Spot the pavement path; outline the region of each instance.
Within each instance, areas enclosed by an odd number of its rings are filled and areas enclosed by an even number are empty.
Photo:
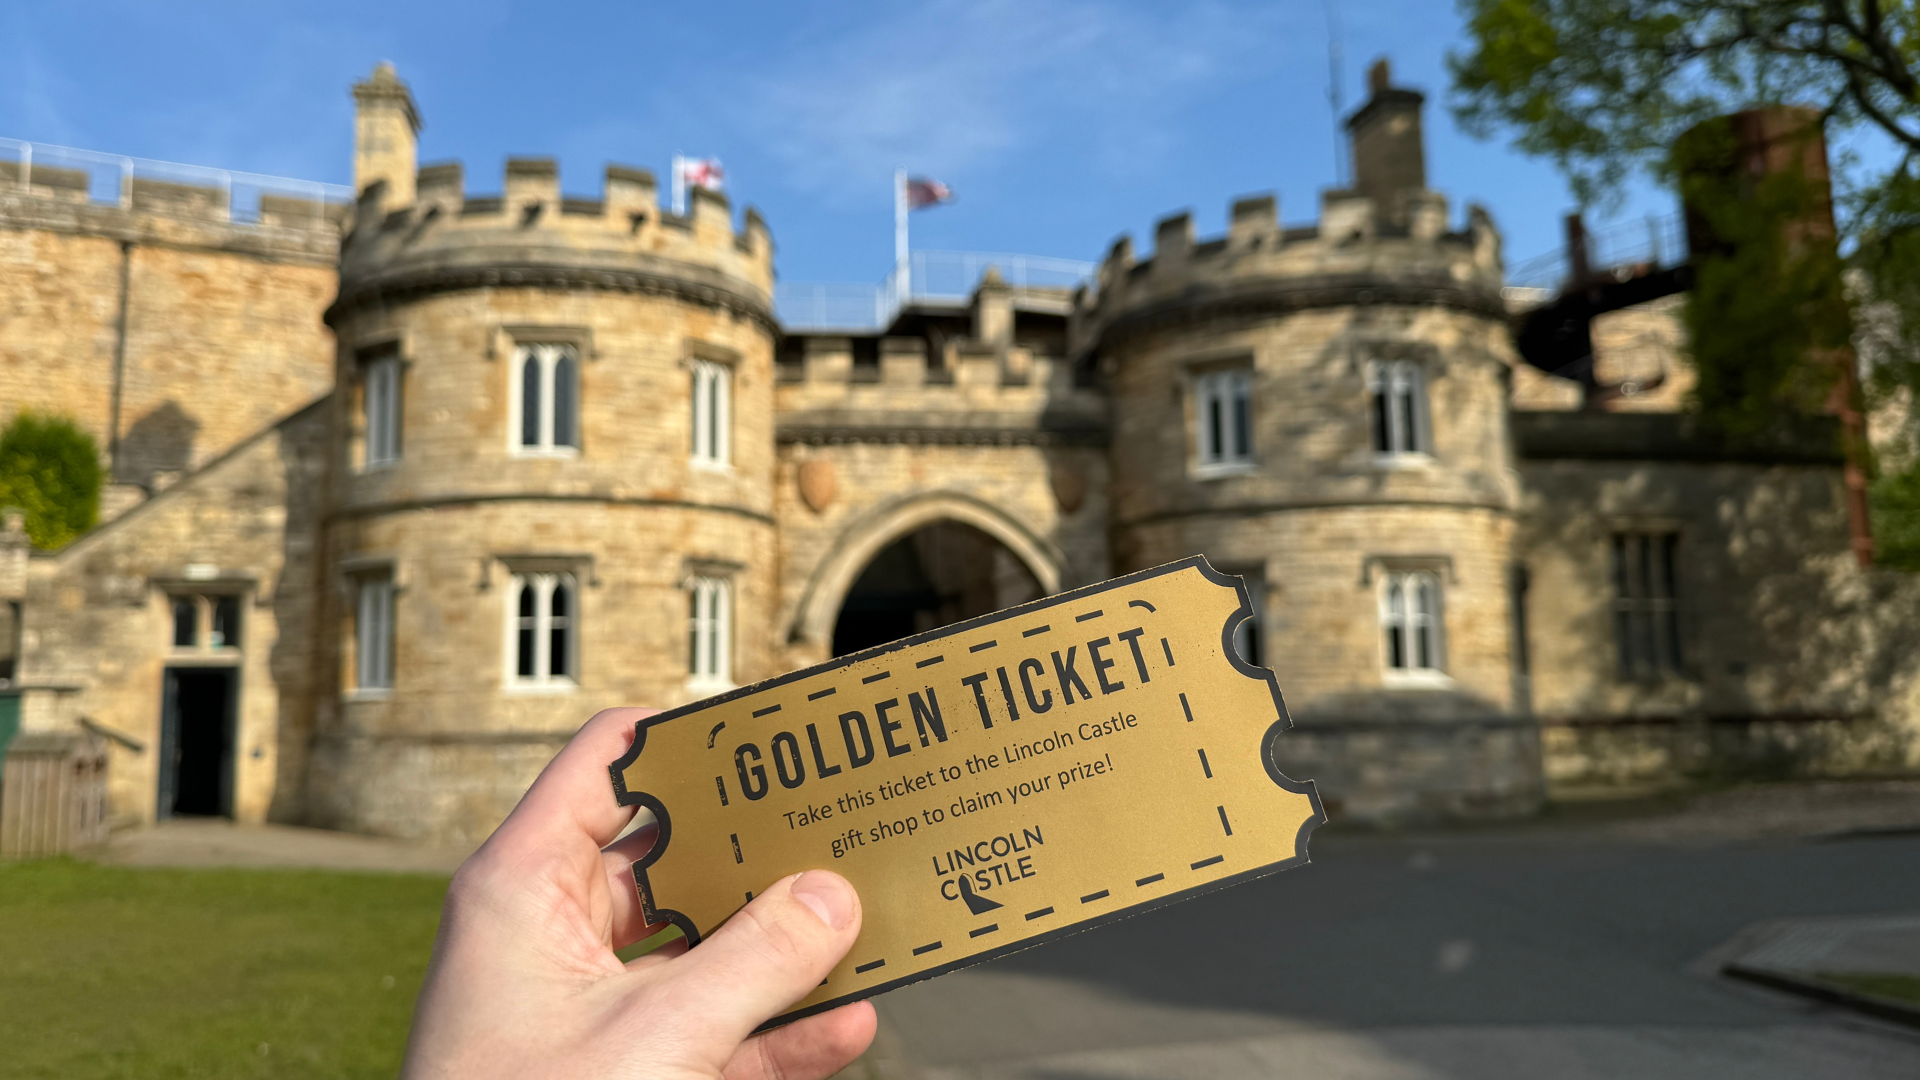
[[[287,825],[241,825],[223,818],[183,818],[167,821],[157,827],[116,833],[106,846],[90,855],[95,861],[115,865],[138,866],[296,868],[425,873],[450,875],[471,852],[471,848],[423,844]]]
[[[1563,808],[1542,820],[1508,828],[1397,836],[1322,833],[1313,843],[1313,864],[882,996],[880,1043],[845,1076],[879,1080],[1091,1080],[1095,1078],[1312,1077],[1316,1080],[1577,1080],[1605,1077],[1767,1080],[1808,1077],[1920,1077],[1920,1039],[1912,1031],[1719,975],[1724,962],[1770,944],[1803,949],[1839,938],[1782,930],[1862,916],[1905,933],[1920,912],[1920,782],[1754,787],[1684,800]],[[257,866],[449,873],[468,852],[308,829],[182,820],[120,837],[97,857],[119,865]]]
[[[1920,1040],[1914,1033],[1718,975],[1729,948],[1759,922],[1920,910],[1920,836],[1888,831],[1902,814],[1920,816],[1920,798],[1905,788],[1868,798],[1844,786],[1833,801],[1871,805],[1869,814],[1813,813],[1791,828],[1776,805],[1821,803],[1797,787],[1778,800],[1750,793],[1628,819],[1410,837],[1327,835],[1315,840],[1311,865],[891,993],[878,1001],[888,1042],[870,1074],[950,1080],[1128,1077],[1300,1077],[1404,1080],[1609,1077],[1766,1080],[1808,1077],[1920,1077]]]

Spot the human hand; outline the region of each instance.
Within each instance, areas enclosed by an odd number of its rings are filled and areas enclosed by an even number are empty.
[[[691,952],[682,940],[624,965],[614,951],[663,928],[645,926],[630,866],[650,848],[656,831],[651,825],[613,843],[636,810],[615,805],[606,766],[630,747],[635,723],[654,710],[614,709],[594,716],[545,769],[504,823],[454,876],[417,1008],[402,1075],[410,1080],[560,1077],[710,1078],[803,1080],[831,1075],[866,1050],[877,1024],[871,1003],[859,1002],[755,1035],[753,1030],[813,990],[851,947],[861,928],[861,904],[852,886],[833,872],[811,871],[775,882]]]

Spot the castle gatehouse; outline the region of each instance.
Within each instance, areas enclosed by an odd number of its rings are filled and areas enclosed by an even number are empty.
[[[1123,237],[1077,286],[1043,287],[988,267],[960,298],[909,298],[869,325],[836,328],[781,319],[768,223],[697,187],[683,215],[664,210],[649,171],[610,165],[592,197],[565,195],[553,160],[516,157],[477,195],[460,164],[417,164],[418,112],[408,87],[384,65],[360,85],[352,203],[263,200],[247,221],[214,190],[134,179],[120,204],[94,202],[87,177],[42,167],[0,176],[0,288],[22,299],[1,343],[0,400],[70,416],[97,434],[112,475],[101,526],[57,552],[30,552],[18,530],[0,536],[0,595],[10,603],[0,691],[27,730],[86,732],[111,742],[111,810],[127,823],[199,812],[467,842],[484,836],[587,715],[611,705],[672,706],[823,659],[1197,552],[1248,581],[1256,609],[1234,646],[1277,673],[1297,727],[1284,741],[1288,772],[1317,781],[1334,813],[1361,820],[1526,815],[1550,787],[1642,783],[1748,766],[1831,773],[1911,764],[1918,681],[1897,643],[1920,619],[1913,588],[1852,565],[1838,454],[1814,444],[1759,457],[1725,452],[1692,435],[1672,396],[1613,411],[1574,411],[1564,383],[1517,359],[1500,237],[1487,209],[1457,213],[1427,183],[1419,94],[1378,79],[1349,122],[1355,177],[1292,225],[1270,195],[1236,201],[1225,236],[1198,239],[1185,213],[1160,221],[1147,254]]]

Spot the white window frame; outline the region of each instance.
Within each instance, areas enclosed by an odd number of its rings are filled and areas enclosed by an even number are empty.
[[[1368,369],[1369,409],[1368,421],[1370,445],[1376,458],[1389,462],[1408,460],[1426,461],[1432,457],[1432,436],[1426,373],[1420,362],[1410,360],[1375,361]],[[1386,446],[1380,446],[1383,434]]]
[[[691,416],[691,462],[698,469],[731,470],[731,394],[732,368],[727,364],[705,359],[695,359],[690,362]]]
[[[355,575],[354,635],[355,691],[361,694],[382,694],[391,692],[394,686],[395,620],[395,588],[392,570],[363,571]]]
[[[401,458],[402,378],[401,360],[397,355],[389,354],[364,363],[362,371],[363,469],[370,470],[394,466]]]
[[[1244,579],[1252,612],[1250,616],[1235,627],[1232,644],[1242,659],[1255,666],[1267,668],[1266,655],[1270,650],[1265,614],[1266,587],[1264,571],[1257,569],[1246,569],[1235,572]]]
[[[1445,597],[1440,575],[1428,569],[1383,572],[1379,596],[1379,616],[1382,669],[1389,683],[1404,685],[1445,685],[1451,681],[1446,673]],[[1429,611],[1420,611],[1417,599],[1423,587],[1427,591]],[[1399,644],[1399,664],[1395,663],[1395,641]],[[1423,632],[1426,655],[1422,664],[1421,648]]]
[[[699,691],[714,692],[731,688],[734,684],[732,680],[732,585],[730,579],[721,576],[699,575],[689,579],[687,590],[689,605],[689,628],[688,687]]]
[[[507,687],[515,691],[568,692],[578,687],[580,592],[575,575],[562,572],[512,573],[505,606],[504,674]],[[533,658],[532,675],[520,672],[520,632],[532,630]],[[534,589],[534,612],[531,617],[522,615],[519,602],[526,588]],[[563,587],[570,602],[564,615],[554,615],[552,597]],[[562,633],[564,654],[556,662],[552,653],[553,635],[556,630]]]
[[[243,641],[245,636],[245,595],[224,591],[213,593],[172,592],[167,594],[167,636],[170,652],[176,655],[196,654],[237,655],[241,645],[225,639],[214,641],[217,608],[222,601],[232,601],[234,608],[237,636]],[[176,642],[178,610],[180,604],[187,604],[193,613],[193,641],[185,646]]]
[[[1195,421],[1194,473],[1200,476],[1218,476],[1250,471],[1255,467],[1252,374],[1250,367],[1240,366],[1198,372],[1193,377]]]
[[[568,342],[524,343],[516,346],[508,373],[510,406],[508,432],[509,452],[516,457],[571,457],[579,455],[583,420],[580,351]],[[573,430],[571,443],[556,442],[555,424],[556,372],[563,357],[572,361]],[[525,368],[529,363],[538,364],[537,442],[529,445],[523,441],[526,406],[524,388]]]

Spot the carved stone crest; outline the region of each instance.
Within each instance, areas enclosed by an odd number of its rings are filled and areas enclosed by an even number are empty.
[[[832,461],[822,458],[810,458],[799,465],[797,477],[797,487],[804,503],[816,513],[821,513],[832,504],[837,494],[837,477]]]
[[[1051,485],[1057,505],[1063,513],[1072,514],[1082,506],[1088,491],[1089,481],[1086,466],[1078,460],[1068,459],[1053,461],[1051,469]]]

